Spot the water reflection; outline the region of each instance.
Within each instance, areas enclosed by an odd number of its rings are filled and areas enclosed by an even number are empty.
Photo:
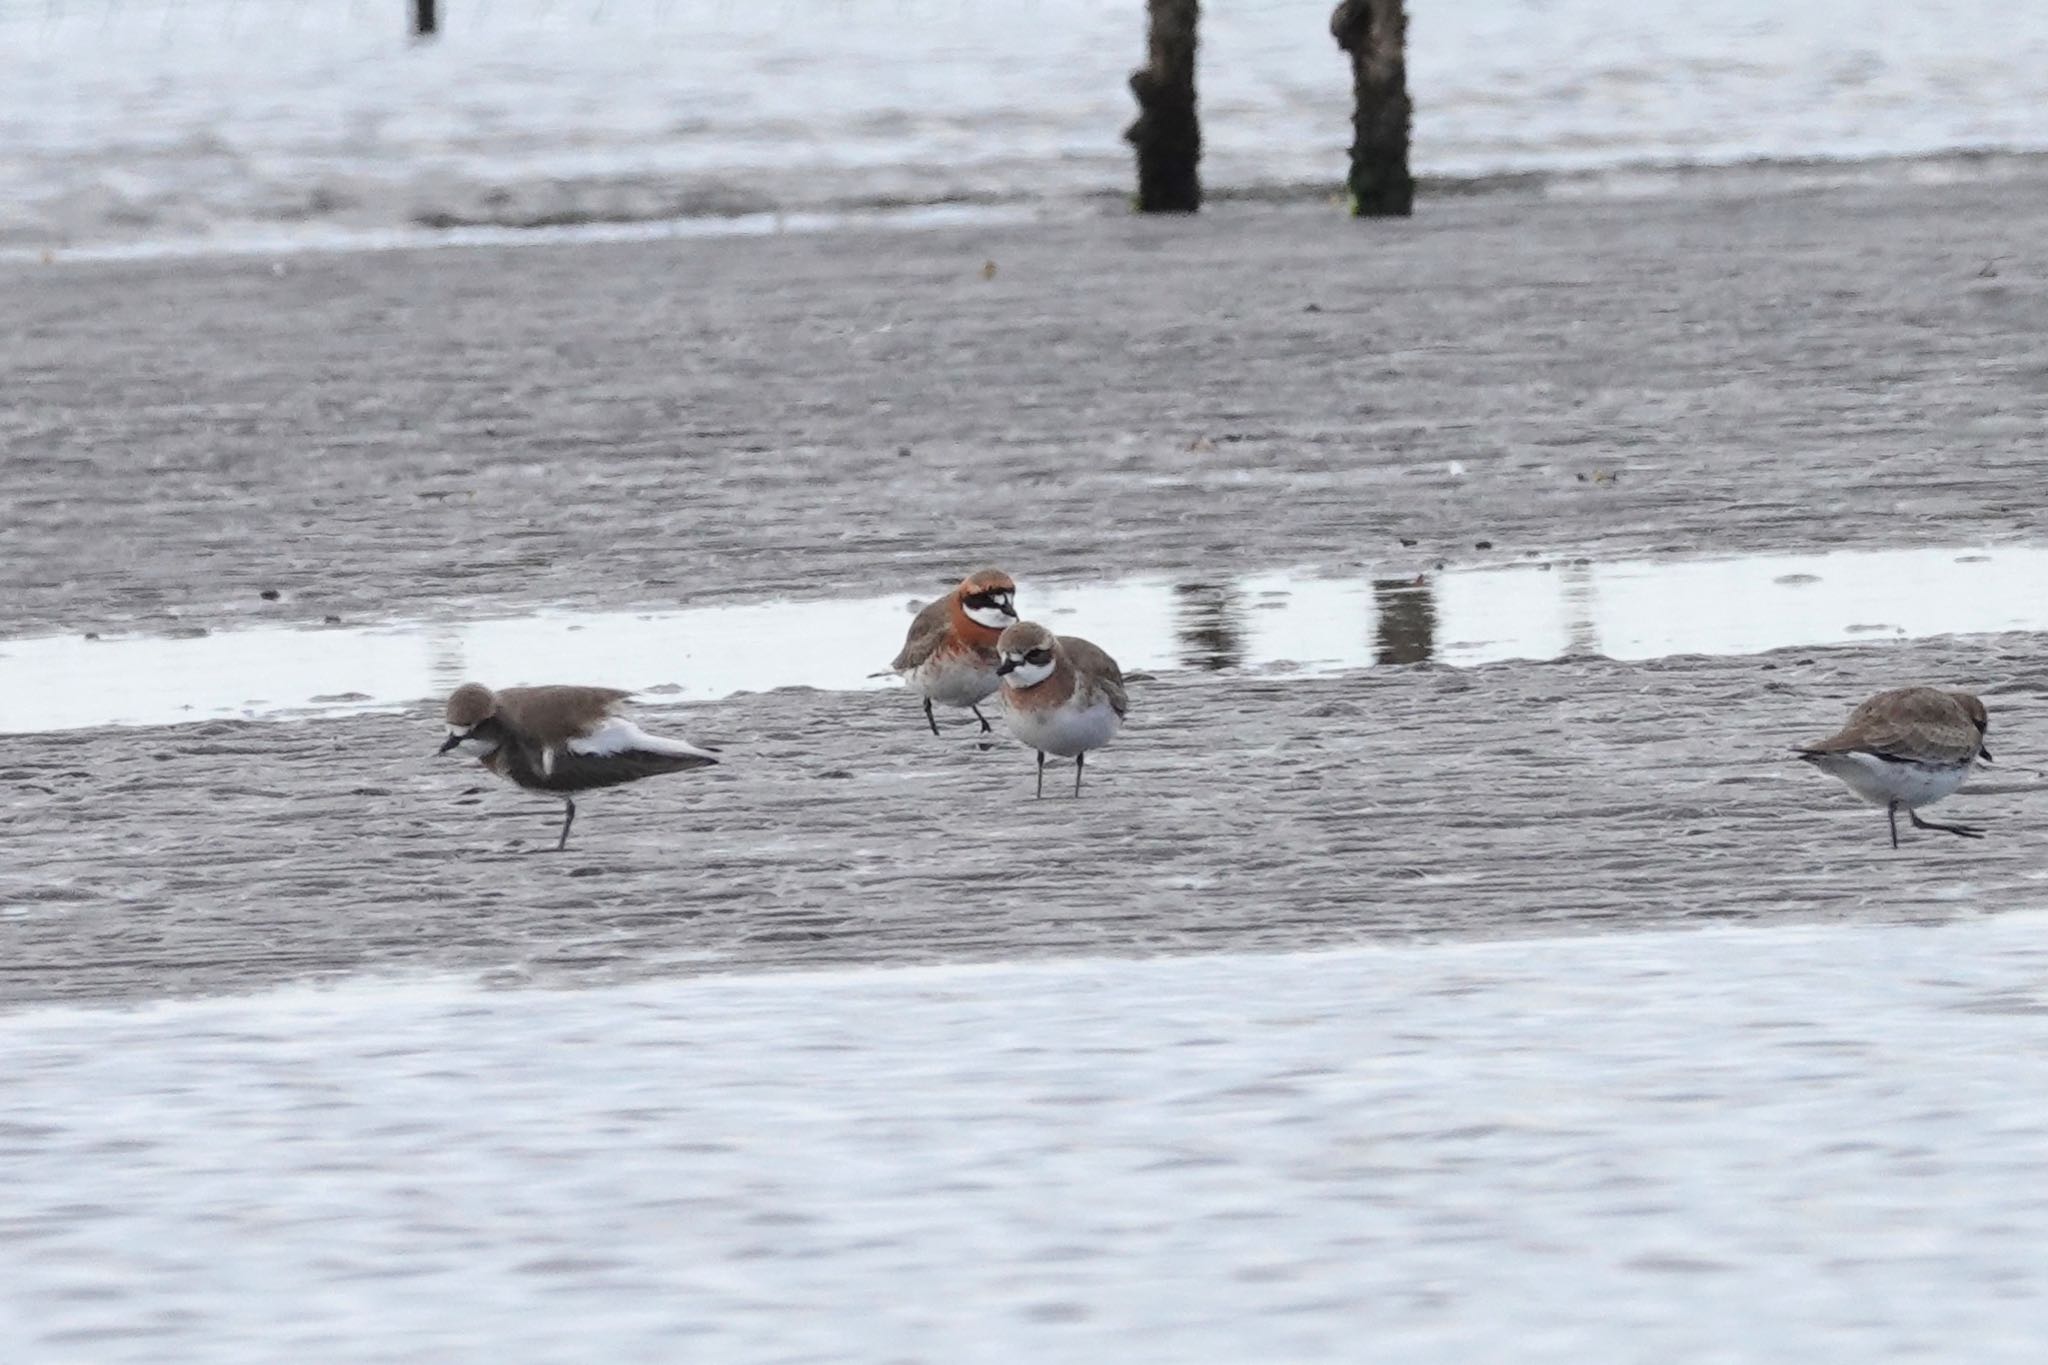
[[[1597,654],[1599,650],[1599,638],[1596,624],[1597,602],[1590,562],[1582,559],[1564,565],[1560,571],[1568,635],[1568,643],[1562,654],[1575,657]]]
[[[1274,571],[1201,583],[1142,578],[1078,585],[1022,583],[1028,613],[1057,629],[1094,639],[1131,671],[1266,669],[1297,676],[1428,661],[1463,667],[1509,659],[1598,654],[1632,660],[1686,653],[1733,655],[1797,646],[2016,630],[2048,633],[2048,546],[1979,551],[1945,548],[1697,560],[1563,561],[1403,575],[1340,576]],[[150,636],[88,640],[76,635],[0,641],[0,733],[233,718],[266,719],[411,705],[472,677],[498,684],[593,681],[689,701],[792,686],[858,691],[895,685],[874,675],[897,650],[915,598],[898,594],[857,600],[764,602],[673,611],[570,613],[436,623],[396,622],[364,628],[263,628],[176,639]]]
[[[1177,664],[1183,668],[1207,671],[1218,671],[1242,665],[1246,655],[1246,625],[1242,591],[1230,585],[1187,583],[1174,586],[1175,631],[1181,647]]]
[[[1434,656],[1437,615],[1434,594],[1426,577],[1419,575],[1413,578],[1375,579],[1372,586],[1377,615],[1374,631],[1374,662],[1381,665],[1428,663]]]

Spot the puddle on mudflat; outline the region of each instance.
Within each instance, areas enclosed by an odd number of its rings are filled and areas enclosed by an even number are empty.
[[[1666,561],[1530,563],[1414,575],[1321,576],[1311,571],[1269,572],[1203,582],[1150,577],[1083,586],[1021,584],[1025,614],[1108,647],[1128,670],[1251,668],[1306,675],[1430,660],[1457,666],[1585,653],[1637,660],[1678,654],[1743,655],[1782,647],[2016,630],[2048,632],[2048,546],[1987,550],[1945,548]],[[896,685],[871,675],[893,655],[910,618],[906,594],[866,599],[714,606],[669,612],[557,613],[450,623],[399,622],[364,628],[257,628],[187,638],[59,636],[0,641],[0,733],[229,718],[270,719],[389,708],[444,694],[460,683],[591,682],[639,689],[650,700],[702,700],[793,685],[843,691]]]

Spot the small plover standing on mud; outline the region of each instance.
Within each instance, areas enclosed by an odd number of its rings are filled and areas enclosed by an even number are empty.
[[[1037,751],[1037,796],[1043,796],[1043,770],[1048,753],[1076,759],[1075,797],[1079,796],[1086,751],[1106,746],[1117,733],[1128,711],[1123,673],[1113,658],[1094,644],[1074,636],[1060,636],[1038,623],[1022,622],[1003,631],[996,647],[1000,657],[998,668],[1011,731],[1023,743]]]
[[[1983,831],[1972,826],[1943,824],[1921,820],[1916,809],[1946,797],[1962,786],[1974,762],[1992,760],[1983,740],[1989,722],[1984,705],[1973,694],[1910,686],[1883,692],[1856,706],[1843,729],[1833,736],[1795,748],[1799,758],[1842,780],[1858,797],[1887,809],[1892,846],[1898,848],[1897,813],[1905,809],[1914,828],[1947,832],[1969,838],[1983,838]]]
[[[1014,582],[1008,574],[996,569],[984,569],[965,577],[953,591],[922,608],[913,621],[903,647],[890,668],[904,678],[909,689],[923,698],[923,710],[934,736],[940,733],[933,711],[934,703],[971,709],[986,734],[992,728],[977,706],[998,690],[996,642],[1003,630],[1017,622]]]
[[[649,735],[614,710],[632,694],[615,689],[579,686],[513,687],[494,692],[480,683],[467,683],[448,698],[446,716],[449,734],[438,753],[460,749],[497,775],[525,789],[560,794],[567,807],[556,850],[564,850],[576,812],[573,793],[719,763],[715,754],[685,741]]]

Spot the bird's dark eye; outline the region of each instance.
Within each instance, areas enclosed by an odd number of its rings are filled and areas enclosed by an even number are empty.
[[[975,609],[983,609],[1007,607],[1010,593],[998,591],[985,591],[968,595],[964,600],[965,606]]]
[[[1025,661],[1035,666],[1041,666],[1051,662],[1051,651],[1046,649],[1036,649],[1027,653]]]

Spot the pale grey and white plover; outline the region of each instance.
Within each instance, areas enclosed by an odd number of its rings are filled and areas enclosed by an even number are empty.
[[[996,642],[1002,631],[1017,622],[1014,581],[999,569],[984,569],[967,576],[951,592],[927,605],[913,619],[904,646],[890,666],[923,701],[923,710],[934,736],[940,733],[933,709],[935,703],[972,710],[985,734],[992,728],[977,706],[998,690]]]
[[[556,850],[563,851],[576,813],[574,793],[719,763],[716,753],[685,741],[648,734],[615,711],[632,694],[616,689],[581,686],[514,687],[495,691],[479,683],[466,683],[449,696],[445,713],[449,734],[438,753],[459,750],[477,759],[495,774],[525,789],[561,795],[567,807]]]
[[[1021,622],[1003,631],[997,644],[999,673],[1010,730],[1020,741],[1037,752],[1037,795],[1043,796],[1043,770],[1048,753],[1076,761],[1075,797],[1079,795],[1086,752],[1107,745],[1119,730],[1129,708],[1122,673],[1115,660],[1097,646],[1076,636],[1060,636],[1038,623]]]
[[[1983,742],[1989,719],[1981,701],[1970,693],[1909,686],[1882,692],[1855,707],[1843,729],[1827,738],[1795,748],[1799,758],[1842,780],[1858,797],[1887,809],[1892,846],[1898,848],[1897,813],[1906,811],[1914,828],[1946,832],[1969,838],[1983,838],[1983,830],[1971,826],[1942,824],[1921,819],[1916,810],[1950,795],[1962,785],[1975,762],[1992,760]]]

